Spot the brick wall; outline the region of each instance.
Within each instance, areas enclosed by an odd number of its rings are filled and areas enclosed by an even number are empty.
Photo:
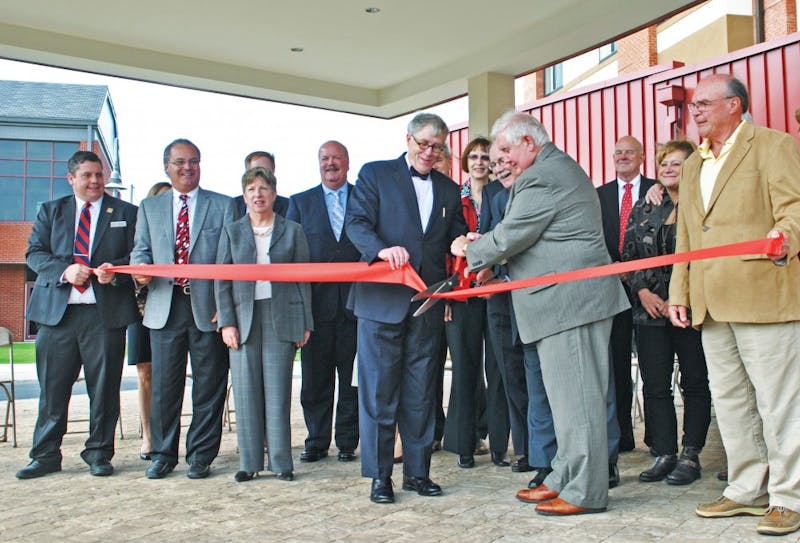
[[[25,265],[0,265],[0,282],[3,286],[3,294],[0,298],[0,326],[8,328],[11,332],[15,341],[22,341],[24,337],[24,317],[25,275]]]
[[[784,36],[797,31],[797,4],[796,0],[766,0],[764,3],[764,27],[765,39],[769,40]]]
[[[618,49],[618,70],[619,74],[629,73],[639,71],[649,67],[654,66],[658,63],[657,34],[657,26],[654,25],[641,30],[621,39],[617,41]]]

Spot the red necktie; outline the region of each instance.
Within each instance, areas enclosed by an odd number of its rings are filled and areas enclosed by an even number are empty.
[[[91,219],[91,202],[86,202],[83,207],[79,219],[78,226],[76,233],[74,247],[74,262],[89,267],[89,250]],[[80,293],[84,293],[91,284],[87,281],[80,285],[73,285]]]
[[[182,193],[179,197],[182,203],[178,216],[176,231],[175,260],[175,264],[187,264],[189,259],[189,249],[190,239],[188,209],[188,195]],[[187,278],[181,278],[175,277],[175,284],[178,286],[185,286],[189,283]]]
[[[619,240],[619,253],[622,254],[624,242],[624,238],[628,220],[632,209],[632,183],[625,183],[624,187],[625,191],[622,199],[620,211]]]

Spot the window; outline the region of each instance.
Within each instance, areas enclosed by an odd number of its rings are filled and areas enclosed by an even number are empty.
[[[563,64],[559,63],[545,69],[544,74],[544,91],[545,95],[548,95],[563,87]]]
[[[31,221],[35,220],[39,205],[43,202],[69,194],[71,190],[66,178],[68,158],[79,149],[79,142],[62,142],[7,140],[0,139],[0,193],[3,197],[0,201],[0,221]]]
[[[613,55],[617,52],[617,45],[615,41],[610,43],[602,46],[598,49],[599,55],[599,61],[601,62],[607,58]]]

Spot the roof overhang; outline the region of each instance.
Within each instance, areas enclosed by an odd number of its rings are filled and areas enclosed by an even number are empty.
[[[70,2],[0,0],[0,57],[178,86],[386,118],[390,118],[467,94],[468,79],[486,72],[517,76],[579,53],[666,17],[698,1],[674,0],[623,2],[616,0],[496,0],[490,3],[471,0],[378,0],[319,2],[304,0],[235,0],[224,2],[209,0],[140,0],[134,3],[93,0]],[[381,11],[371,15],[364,10],[375,6]]]

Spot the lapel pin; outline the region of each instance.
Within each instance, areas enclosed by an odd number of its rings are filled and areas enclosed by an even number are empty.
[[[113,208],[110,207],[106,209],[106,213],[111,214],[113,213]]]

